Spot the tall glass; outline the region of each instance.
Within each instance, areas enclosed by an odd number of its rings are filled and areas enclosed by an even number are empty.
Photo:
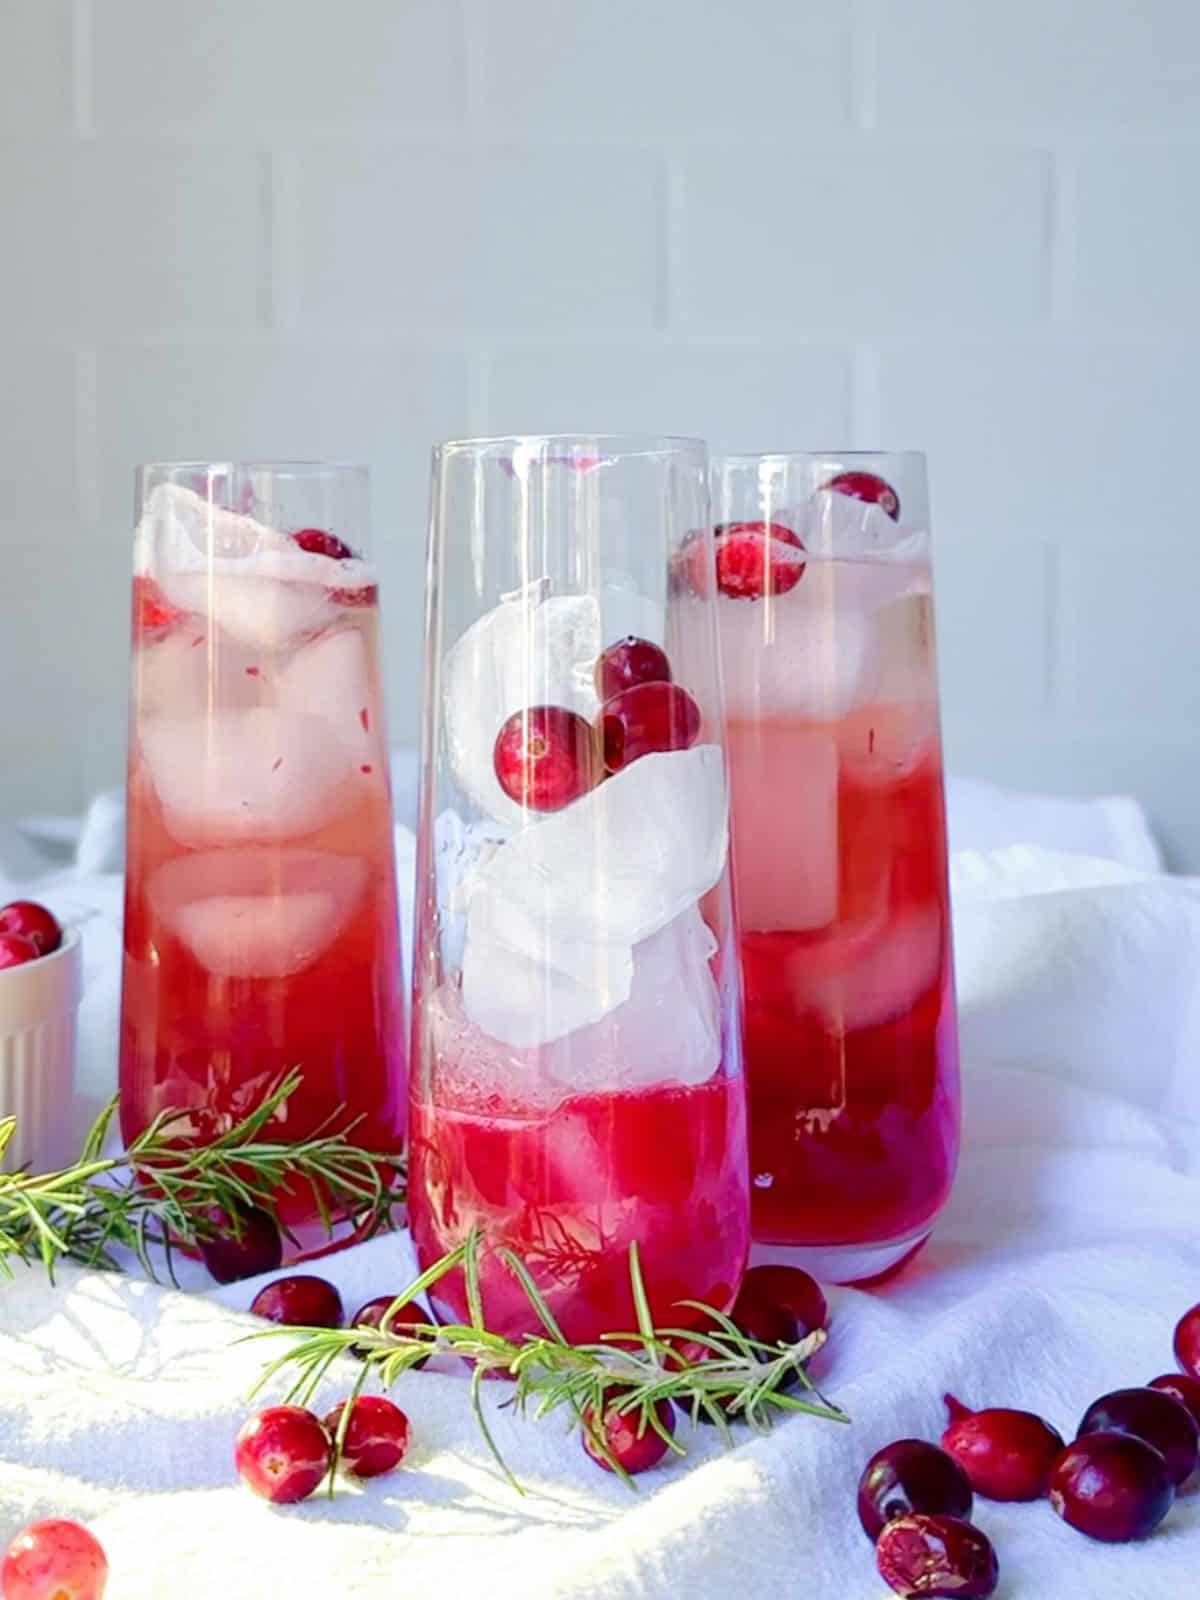
[[[681,564],[712,562],[705,449],[693,440],[538,437],[448,443],[435,450],[428,573],[422,809],[419,829],[410,1156],[410,1223],[422,1267],[478,1229],[483,1299],[490,1327],[513,1335],[539,1326],[524,1292],[495,1248],[503,1244],[522,1257],[569,1339],[632,1328],[629,1247],[636,1242],[655,1317],[675,1326],[690,1318],[681,1297],[729,1306],[740,1282],[749,1242],[744,1093],[740,1056],[736,955],[726,874],[727,796],[712,598],[676,582]],[[462,1273],[440,1280],[433,1293],[442,1312],[462,1319],[467,1309]]]
[[[229,1128],[285,1070],[300,1069],[303,1082],[267,1130],[294,1140],[357,1118],[356,1141],[388,1152],[402,1148],[405,1107],[403,1012],[376,575],[361,553],[367,530],[368,488],[366,469],[316,464],[143,466],[137,479],[120,1086],[121,1129],[132,1138],[164,1107],[190,1109],[186,1137],[201,1143]],[[280,1213],[299,1233],[317,1214],[316,1198],[306,1186],[280,1192]]]
[[[934,645],[926,475],[921,454],[728,456],[713,464],[718,616],[727,705],[736,891],[744,987],[754,1236],[760,1257],[795,1259],[831,1281],[858,1281],[886,1270],[923,1243],[951,1188],[959,1144],[959,1094],[942,767]]]

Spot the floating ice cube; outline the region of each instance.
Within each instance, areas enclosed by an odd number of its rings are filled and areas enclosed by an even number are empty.
[[[879,1024],[902,1014],[926,994],[937,977],[943,955],[945,916],[939,904],[927,902],[898,911],[887,910],[861,930],[799,949],[787,961],[787,983],[796,1000],[824,1013],[834,1027],[846,1032]]]
[[[215,569],[208,573],[159,572],[159,582],[169,602],[185,611],[197,613],[231,638],[263,650],[278,650],[303,633],[314,630],[333,617],[335,610],[329,590],[319,584]]]
[[[740,925],[749,931],[814,930],[832,924],[838,909],[839,855],[838,804],[838,748],[833,734],[782,721],[769,729],[770,764],[768,782],[756,754],[757,731],[733,730],[730,752],[732,807],[736,822],[735,852]]]
[[[378,712],[372,688],[365,642],[359,629],[351,627],[330,632],[297,648],[278,675],[277,692],[280,705],[287,711],[306,712],[324,719],[331,733],[344,744],[354,762],[378,760],[382,746],[382,730],[377,726]]]
[[[294,975],[317,960],[342,933],[368,881],[365,861],[354,858],[297,849],[266,855],[260,850],[235,849],[181,857],[159,868],[149,882],[149,897],[157,915],[176,932],[197,960],[215,976],[231,978],[280,978]]]
[[[211,717],[147,717],[139,728],[141,746],[153,785],[162,803],[167,828],[179,842],[190,845],[297,838],[323,827],[336,816],[343,802],[342,787],[354,768],[344,744],[330,737],[327,723],[318,715],[257,707],[247,711],[223,711]]]
[[[908,561],[927,556],[928,542],[926,533],[900,525],[876,504],[833,491],[816,491],[789,519],[807,551],[818,557],[846,559],[877,557],[892,560]]]

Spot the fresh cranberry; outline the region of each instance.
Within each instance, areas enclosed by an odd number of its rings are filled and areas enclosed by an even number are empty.
[[[289,1503],[304,1499],[314,1491],[324,1478],[330,1466],[332,1447],[330,1436],[318,1417],[306,1408],[294,1405],[275,1405],[262,1410],[247,1421],[237,1435],[234,1454],[236,1468],[243,1481],[260,1497],[276,1503]]]
[[[361,1394],[354,1398],[350,1417],[341,1449],[340,1462],[348,1471],[361,1478],[374,1477],[393,1470],[403,1458],[408,1446],[409,1422],[404,1412],[386,1397]],[[340,1402],[325,1415],[324,1425],[331,1438],[335,1438],[346,1402]]]
[[[1200,1305],[1195,1305],[1181,1318],[1176,1328],[1174,1338],[1174,1351],[1180,1370],[1194,1377],[1200,1378]]]
[[[1066,1443],[1056,1430],[1031,1412],[1005,1408],[988,1408],[973,1413],[949,1394],[944,1399],[951,1419],[941,1439],[942,1448],[961,1465],[975,1493],[1000,1501],[1031,1501],[1045,1496],[1051,1467]]]
[[[583,1414],[584,1430],[581,1436],[583,1447],[589,1456],[608,1472],[614,1470],[593,1437],[594,1431],[601,1434],[611,1456],[626,1473],[635,1475],[654,1467],[669,1449],[668,1442],[648,1418],[643,1422],[642,1406],[636,1405],[625,1411],[618,1410],[615,1400],[611,1406],[606,1406],[602,1420],[598,1426],[593,1408],[585,1407]],[[668,1400],[659,1400],[654,1407],[659,1426],[667,1435],[673,1434],[673,1408]]]
[[[107,1585],[108,1563],[103,1548],[92,1534],[77,1522],[68,1519],[50,1518],[33,1522],[19,1532],[10,1543],[0,1564],[0,1592],[6,1600],[102,1600]]]
[[[637,684],[652,682],[669,682],[672,676],[668,657],[660,647],[649,641],[630,635],[607,648],[597,659],[594,675],[596,691],[602,702]]]
[[[307,528],[295,532],[292,536],[293,542],[306,552],[320,555],[339,561],[354,558],[354,551],[339,538],[324,530],[313,528]]]
[[[1050,1477],[1049,1498],[1052,1509],[1070,1525],[1095,1540],[1123,1542],[1147,1537],[1166,1515],[1174,1501],[1175,1489],[1161,1453],[1143,1440],[1127,1433],[1090,1433],[1066,1447],[1057,1459]]]
[[[735,1302],[728,1315],[741,1333],[758,1344],[770,1347],[796,1344],[808,1330],[787,1300],[789,1286],[786,1281],[793,1272],[817,1289],[812,1279],[798,1269],[782,1266],[751,1269],[744,1277]],[[740,1411],[731,1412],[729,1400],[711,1396],[713,1405],[723,1414],[735,1421],[743,1419]],[[799,1373],[794,1370],[785,1373],[776,1388],[783,1392],[799,1383]],[[771,1274],[782,1274],[783,1294],[778,1296],[771,1292]],[[716,1419],[706,1408],[697,1411],[697,1421],[715,1425]],[[775,1358],[770,1351],[757,1349],[752,1353],[763,1364]],[[718,1339],[722,1331],[718,1325],[712,1332]]]
[[[350,1322],[352,1328],[379,1329],[384,1317],[388,1317],[387,1332],[405,1336],[417,1325],[429,1325],[430,1317],[414,1302],[402,1302],[391,1316],[387,1315],[396,1304],[396,1295],[382,1295],[367,1302],[356,1311]],[[350,1346],[350,1352],[362,1358],[367,1354],[366,1348],[361,1346]],[[424,1355],[411,1364],[415,1368],[424,1367],[429,1357]]]
[[[147,575],[139,574],[133,578],[133,626],[135,634],[143,635],[159,633],[185,614],[169,603],[158,584]]]
[[[673,683],[656,682],[637,685],[618,694],[604,704],[601,714],[604,766],[614,774],[646,754],[687,749],[695,743],[701,728],[701,714],[698,706],[688,691]]]
[[[866,502],[876,504],[894,520],[898,520],[900,507],[897,494],[887,482],[877,475],[866,471],[847,471],[836,476],[825,484],[823,488]]]
[[[1123,1433],[1142,1439],[1162,1455],[1173,1483],[1178,1486],[1190,1477],[1200,1459],[1200,1429],[1188,1409],[1174,1398],[1155,1389],[1144,1387],[1116,1391],[1100,1398],[1089,1407],[1079,1425],[1077,1439],[1093,1433]]]
[[[878,1571],[896,1593],[906,1597],[957,1597],[961,1600],[985,1600],[994,1594],[998,1583],[998,1565],[994,1549],[985,1534],[966,1521],[952,1516],[914,1513],[892,1521],[880,1534],[876,1549]]]
[[[1169,1394],[1186,1408],[1200,1426],[1200,1379],[1187,1374],[1171,1373],[1152,1379],[1148,1387]]]
[[[817,1282],[808,1273],[797,1267],[779,1264],[763,1264],[749,1269],[744,1275],[733,1315],[735,1322],[739,1321],[738,1308],[759,1303],[776,1307],[791,1315],[797,1330],[792,1340],[797,1340],[814,1331],[825,1328],[828,1323],[828,1309],[825,1296]]]
[[[0,934],[0,970],[25,964],[38,958],[38,951],[31,941],[15,934]]]
[[[40,955],[49,954],[60,947],[62,940],[62,931],[58,922],[51,912],[40,904],[30,901],[13,901],[0,908],[0,933],[16,935],[30,941]]]
[[[343,1319],[343,1305],[337,1289],[327,1281],[315,1275],[295,1275],[276,1280],[260,1290],[249,1307],[253,1314],[280,1324],[301,1327],[339,1328]]]
[[[794,588],[803,576],[806,566],[801,542],[791,530],[775,523],[734,523],[725,525],[714,546],[717,588],[731,598],[757,599],[768,593],[783,594]]]
[[[235,1218],[219,1207],[211,1207],[206,1214],[206,1221],[214,1231],[214,1235],[199,1242],[199,1251],[210,1274],[218,1283],[227,1283],[275,1270],[281,1265],[283,1244],[279,1228],[271,1215],[259,1208],[245,1208]]]
[[[521,805],[537,811],[557,811],[592,789],[599,775],[595,735],[590,723],[574,712],[558,706],[536,706],[514,713],[502,726],[495,742],[493,761],[497,779],[507,795]]]
[[[860,1521],[869,1538],[876,1540],[887,1523],[915,1512],[969,1518],[974,1502],[969,1480],[957,1462],[940,1448],[919,1439],[902,1439],[880,1449],[868,1462],[859,1481],[857,1504]]]

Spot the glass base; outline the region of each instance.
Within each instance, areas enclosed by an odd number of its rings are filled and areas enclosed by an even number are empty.
[[[932,1229],[926,1228],[922,1232],[887,1242],[838,1245],[790,1245],[756,1242],[751,1248],[750,1265],[777,1263],[800,1267],[822,1283],[838,1285],[860,1285],[877,1279],[895,1270],[927,1242]]]

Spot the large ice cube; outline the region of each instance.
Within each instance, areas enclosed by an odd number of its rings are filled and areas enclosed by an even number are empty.
[[[839,877],[838,750],[834,735],[781,720],[777,723],[731,727],[730,755],[732,807],[736,820],[735,857],[740,925],[751,931],[812,930],[830,925],[837,914]],[[767,765],[760,759],[758,745],[761,738],[769,754]]]
[[[317,960],[341,934],[360,899],[367,880],[366,863],[360,859],[305,850],[289,850],[268,855],[260,850],[234,849],[181,857],[164,865],[151,877],[148,892],[156,914],[175,931],[197,960],[215,976],[233,978],[280,978],[294,975]]]
[[[332,822],[343,802],[342,789],[354,766],[344,744],[331,738],[324,718],[307,713],[256,707],[247,711],[223,711],[211,717],[158,716],[145,719],[138,733],[151,780],[162,803],[166,825],[178,842],[190,845],[299,838]]]
[[[355,763],[378,760],[382,746],[382,730],[377,726],[378,714],[373,695],[365,642],[360,631],[354,627],[337,629],[297,648],[279,674],[277,692],[280,705],[288,712],[306,712],[324,719],[332,735],[341,741]]]
[[[168,601],[182,610],[199,613],[229,637],[262,650],[278,650],[303,633],[317,629],[336,614],[329,590],[324,585],[238,571],[214,570],[207,573],[160,572],[159,582]]]
[[[463,993],[468,1012],[476,1022],[496,1009],[495,992],[518,980],[520,963],[531,965],[548,998],[533,1013],[534,1043],[559,1036],[569,1015],[587,1021],[604,1015],[629,998],[634,947],[682,914],[716,883],[724,867],[728,836],[728,804],[721,751],[704,744],[691,750],[647,755],[559,813],[514,835],[476,870],[469,904],[463,964]]]
[[[881,1023],[904,1013],[927,992],[936,979],[943,957],[945,917],[940,905],[930,902],[895,911],[887,910],[871,922],[840,937],[799,948],[786,960],[789,992],[800,1002],[824,1013],[833,1027],[847,1032]]]
[[[927,555],[928,539],[926,533],[900,525],[876,504],[833,491],[820,490],[787,519],[800,538],[806,550],[818,557],[848,559],[877,557],[889,560],[910,561]]]

